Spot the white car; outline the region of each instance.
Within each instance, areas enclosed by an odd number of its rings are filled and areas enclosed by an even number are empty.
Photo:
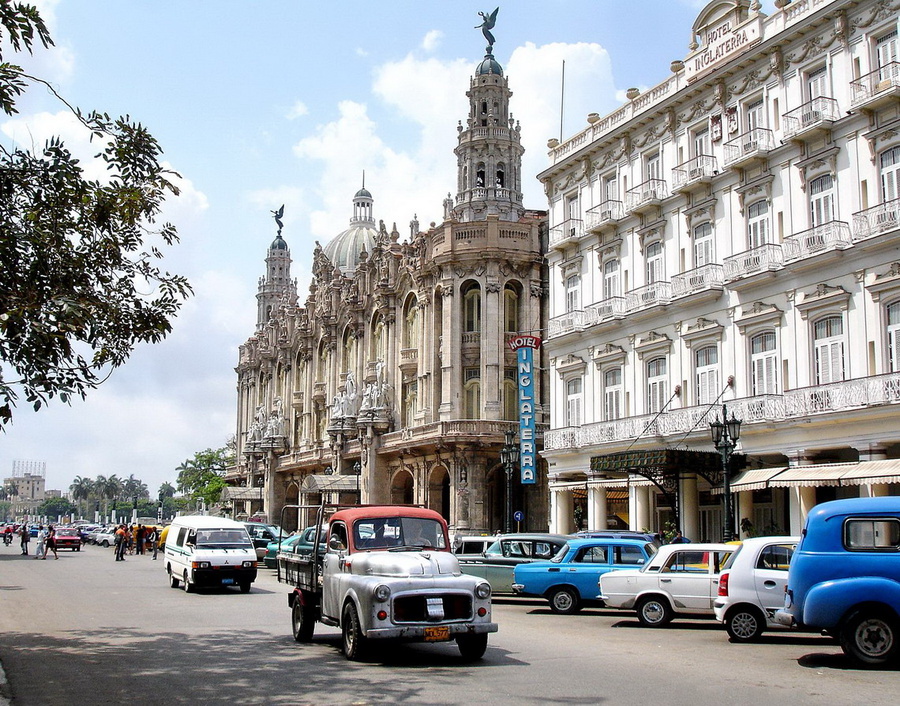
[[[112,527],[97,532],[93,537],[92,541],[99,546],[106,547],[113,546],[115,543],[115,536],[116,528]]]
[[[790,560],[800,538],[787,536],[747,538],[732,555],[724,567],[719,580],[718,595],[713,602],[716,619],[724,624],[733,642],[749,642],[757,640],[766,628],[780,627],[773,619],[775,611],[783,607]]]
[[[713,615],[713,602],[718,592],[719,574],[727,559],[736,550],[737,545],[713,543],[686,543],[665,545],[639,570],[621,570],[602,575],[599,580],[600,596],[607,607],[635,611],[642,626],[657,627],[667,624],[676,614],[695,615]]]

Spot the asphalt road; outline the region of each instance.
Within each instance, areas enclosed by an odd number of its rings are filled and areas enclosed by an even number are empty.
[[[190,594],[169,588],[162,562],[136,556],[116,564],[111,549],[93,547],[44,561],[21,557],[17,546],[0,546],[0,660],[8,680],[0,691],[15,706],[223,704],[658,704],[667,706],[792,704],[896,704],[900,688],[900,669],[870,671],[852,668],[834,642],[818,636],[773,633],[758,645],[732,645],[718,623],[700,620],[679,621],[664,629],[643,629],[629,613],[591,609],[574,616],[554,616],[542,601],[498,599],[493,610],[501,632],[492,636],[484,660],[473,664],[462,662],[454,645],[382,645],[368,663],[350,663],[341,655],[337,630],[318,627],[313,644],[299,646],[291,637],[285,586],[278,584],[273,571],[262,569],[250,595],[234,589]]]

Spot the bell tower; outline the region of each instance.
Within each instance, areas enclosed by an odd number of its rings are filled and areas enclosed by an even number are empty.
[[[497,11],[490,17],[485,17],[484,34],[489,43],[484,58],[477,66],[466,95],[469,99],[469,114],[464,128],[462,121],[458,126],[458,144],[454,151],[458,162],[458,189],[452,213],[454,219],[461,222],[482,221],[489,215],[496,214],[501,221],[518,221],[524,213],[521,189],[521,162],[524,149],[521,144],[520,127],[509,111],[509,101],[512,95],[502,68],[493,55],[493,36],[490,32]]]
[[[278,234],[269,247],[266,259],[266,276],[259,279],[257,296],[258,306],[257,330],[261,329],[268,321],[274,308],[279,304],[286,293],[288,293],[292,284],[290,274],[291,257],[288,245],[281,235],[281,228],[279,223]]]

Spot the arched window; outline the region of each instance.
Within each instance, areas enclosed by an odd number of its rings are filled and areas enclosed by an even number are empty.
[[[881,180],[882,190],[882,203],[900,198],[900,145],[883,152],[880,156]]]
[[[565,283],[566,313],[580,310],[581,306],[580,291],[581,277],[577,274],[573,274],[566,278]]]
[[[607,300],[620,295],[619,263],[619,259],[612,259],[605,262],[603,266],[603,299]]]
[[[371,341],[371,360],[386,360],[385,338],[386,334],[384,321],[379,316],[373,327]]]
[[[663,246],[661,242],[654,242],[647,247],[645,256],[647,277],[646,284],[652,284],[664,280]]]
[[[471,333],[480,332],[481,328],[481,300],[480,289],[477,284],[473,284],[465,290],[463,297],[463,322],[464,332]]]
[[[814,325],[816,384],[820,385],[843,380],[845,368],[844,355],[845,340],[842,316],[835,315],[817,321]]]
[[[653,414],[661,411],[664,407],[668,399],[667,386],[667,362],[665,357],[658,357],[647,362],[647,388],[648,394],[647,399],[648,413]]]
[[[760,333],[752,337],[750,343],[752,392],[754,396],[777,394],[777,367],[776,335],[774,331]]]
[[[504,379],[502,389],[503,399],[502,403],[503,413],[503,419],[510,421],[514,421],[518,419],[518,408],[517,404],[518,394],[518,387],[515,378],[515,369],[508,369],[507,374]]]
[[[748,244],[750,249],[758,248],[770,242],[769,235],[770,231],[769,222],[769,208],[767,200],[759,200],[749,205],[747,209]]]
[[[344,336],[342,363],[341,368],[343,372],[356,370],[356,337],[350,329],[346,329]]]
[[[418,348],[418,313],[419,311],[416,298],[412,296],[408,301],[406,307],[406,312],[404,318],[403,340],[402,345],[403,348]]]
[[[829,173],[809,181],[810,207],[810,226],[814,228],[834,220],[834,179]]]
[[[504,290],[504,312],[505,332],[510,333],[515,333],[519,331],[519,293],[512,287],[507,285]]]
[[[900,302],[891,303],[887,308],[887,332],[889,365],[890,372],[896,372],[900,371]]]
[[[466,380],[464,384],[464,404],[463,417],[467,419],[479,419],[481,410],[481,394],[479,373],[478,369],[466,370]]]
[[[714,262],[713,231],[711,223],[706,222],[696,226],[693,233],[694,241],[694,266],[699,267]]]
[[[578,376],[567,381],[566,386],[566,415],[565,426],[580,426],[582,418],[583,388],[583,380]]]
[[[485,187],[485,166],[483,162],[479,162],[476,168],[476,180],[475,187]]]
[[[623,408],[622,404],[623,396],[622,367],[616,367],[608,370],[604,373],[604,405],[605,421],[611,421],[621,418],[623,414]]]
[[[718,348],[713,345],[698,349],[695,354],[695,368],[697,403],[701,405],[711,404],[716,401],[719,393],[718,370]]]
[[[505,166],[503,162],[498,163],[496,173],[496,187],[501,188],[505,188],[506,183]]]

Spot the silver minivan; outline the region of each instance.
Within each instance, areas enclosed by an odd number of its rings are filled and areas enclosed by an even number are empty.
[[[243,524],[229,519],[195,515],[175,518],[169,528],[164,549],[165,569],[168,575],[171,587],[176,588],[181,584],[186,592],[191,592],[195,587],[210,586],[238,586],[242,593],[248,593],[257,575],[257,553]]]

